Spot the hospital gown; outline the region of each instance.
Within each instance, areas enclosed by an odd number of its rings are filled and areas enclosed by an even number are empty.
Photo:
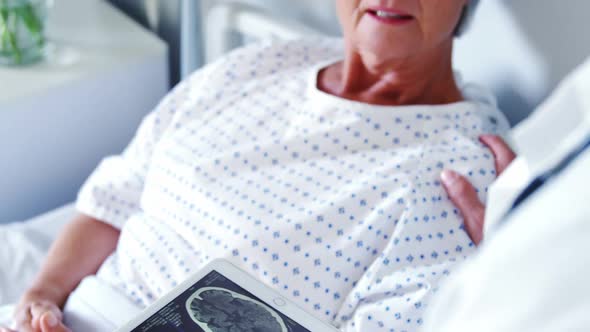
[[[509,125],[486,92],[472,85],[460,83],[466,101],[443,105],[377,106],[339,98],[317,90],[317,70],[339,60],[343,53],[340,39],[317,38],[287,42],[269,42],[245,47],[202,69],[177,86],[142,123],[134,139],[122,154],[104,159],[79,192],[77,210],[122,229],[117,248],[96,274],[141,306],[149,305],[213,259],[225,258],[318,317],[346,331],[416,331],[423,322],[423,314],[431,296],[457,265],[476,249],[462,226],[462,219],[446,195],[438,177],[446,167],[459,171],[475,184],[482,200],[495,176],[493,155],[477,139],[482,133],[504,133]]]

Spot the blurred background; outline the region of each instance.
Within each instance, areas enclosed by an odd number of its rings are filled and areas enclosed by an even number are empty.
[[[514,21],[526,35],[531,44],[548,65],[548,89],[552,89],[561,78],[590,54],[590,40],[588,16],[590,9],[590,1],[580,0],[557,1],[551,0],[482,0],[483,2],[492,1],[501,2],[514,17]],[[183,0],[108,0],[146,27],[154,31],[169,44],[171,55],[171,83],[177,82],[180,76],[180,51],[182,6]],[[340,33],[334,10],[335,0],[242,0],[246,2],[262,6],[277,15],[301,21],[328,34],[336,35]],[[200,12],[196,15],[203,15],[210,6],[219,0],[190,0],[200,4]],[[494,37],[499,40],[507,36],[498,35]],[[501,52],[511,52],[508,50],[497,50]],[[494,39],[486,41],[492,43]]]
[[[0,69],[0,149],[3,161],[0,165],[0,223],[24,220],[73,201],[79,187],[104,156],[120,152],[131,138],[142,117],[150,111],[170,88],[191,72],[205,64],[205,19],[212,8],[223,0],[56,0],[53,34],[62,36],[53,40],[59,45],[57,62],[20,69]],[[590,38],[588,16],[590,0],[482,0],[470,31],[457,42],[456,67],[467,81],[476,81],[492,88],[511,123],[516,124],[530,113],[559,82],[567,74],[590,54]],[[241,0],[247,3],[263,8],[277,17],[300,22],[326,35],[336,36],[340,34],[334,8],[335,0]]]

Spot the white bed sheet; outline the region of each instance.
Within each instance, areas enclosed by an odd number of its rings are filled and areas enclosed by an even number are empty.
[[[123,325],[142,311],[142,308],[131,302],[127,297],[94,276],[88,276],[82,280],[80,284],[75,291],[71,293],[63,311],[65,324],[75,332],[110,332]],[[14,327],[13,317],[14,306],[9,305],[5,306],[0,306],[0,326]]]
[[[15,303],[23,292],[29,285],[37,272],[53,240],[67,222],[71,220],[76,211],[73,205],[68,205],[25,222],[17,222],[0,226],[0,267],[0,306],[7,304]]]

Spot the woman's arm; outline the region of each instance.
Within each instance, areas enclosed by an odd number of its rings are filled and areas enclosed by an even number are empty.
[[[85,215],[79,215],[65,227],[50,249],[40,272],[29,289],[23,296],[15,312],[15,320],[20,330],[29,331],[61,331],[58,327],[66,328],[59,322],[62,318],[61,310],[70,294],[84,277],[95,273],[107,257],[115,250],[120,231],[101,221]],[[55,318],[56,328],[49,328],[52,324],[47,325],[50,320],[48,314]],[[48,328],[43,328],[46,324]]]
[[[68,296],[84,277],[95,273],[109,255],[115,250],[120,231],[101,221],[85,215],[78,215],[72,222],[67,225],[51,247],[40,272],[30,288],[29,292],[41,291],[51,289],[50,299],[62,308]]]

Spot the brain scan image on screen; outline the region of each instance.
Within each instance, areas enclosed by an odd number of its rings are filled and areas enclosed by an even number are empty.
[[[210,332],[288,332],[287,328],[283,320],[276,311],[264,304],[254,299],[227,289],[218,287],[202,287],[190,296],[186,302],[186,308],[190,317],[205,331]]]

